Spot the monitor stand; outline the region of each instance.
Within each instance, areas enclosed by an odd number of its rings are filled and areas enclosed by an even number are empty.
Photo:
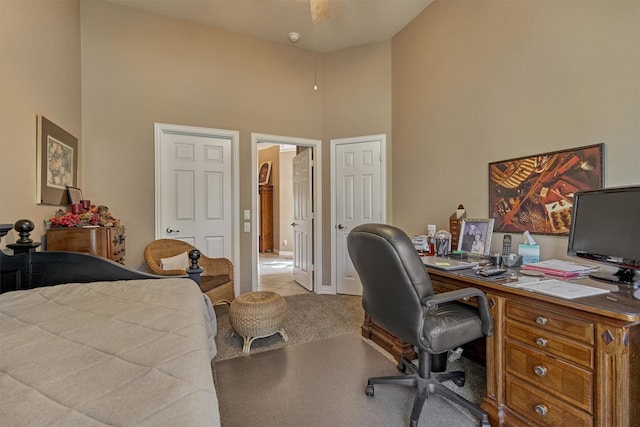
[[[626,268],[620,268],[617,272],[613,273],[599,272],[593,272],[589,274],[589,277],[594,279],[599,280],[610,282],[623,285],[627,285],[636,287],[640,286],[640,282],[634,281],[634,270]]]

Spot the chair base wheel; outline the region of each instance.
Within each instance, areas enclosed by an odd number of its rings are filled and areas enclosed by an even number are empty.
[[[370,384],[369,383],[366,387],[366,391],[365,391],[367,396],[374,396],[374,386]]]
[[[401,361],[399,361],[397,366],[397,370],[403,373],[405,373],[407,369],[406,365]]]

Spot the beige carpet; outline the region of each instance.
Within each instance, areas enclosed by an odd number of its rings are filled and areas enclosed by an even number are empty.
[[[357,296],[341,295],[321,295],[311,293],[307,294],[295,295],[285,297],[288,307],[288,314],[284,327],[289,339],[289,343],[284,343],[279,334],[255,340],[252,344],[251,349],[252,354],[285,346],[304,343],[344,334],[360,334],[360,328],[364,320],[364,311],[361,304],[361,298]],[[228,318],[228,306],[215,306],[218,325],[218,333],[216,337],[216,344],[218,348],[218,354],[215,360],[217,362],[233,357],[246,356],[242,351],[242,339],[236,335],[232,335],[232,330]]]
[[[301,426],[310,427],[347,426],[408,426],[414,391],[409,387],[394,385],[376,385],[374,397],[369,397],[364,393],[367,378],[371,376],[397,375],[396,364],[358,335],[347,334],[302,344],[287,346],[270,351],[257,352],[245,357],[237,357],[215,362],[215,372],[220,408],[222,427],[274,427]],[[472,417],[439,397],[426,400],[419,426],[443,426],[462,427],[479,425]],[[459,389],[453,385],[449,387],[476,402],[480,400],[484,389],[484,369],[464,359],[448,365],[450,369],[463,369],[467,374],[467,385]]]

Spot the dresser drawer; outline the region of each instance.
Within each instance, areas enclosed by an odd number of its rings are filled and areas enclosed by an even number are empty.
[[[109,259],[124,264],[125,248],[125,231],[124,227],[116,227],[78,228],[53,229],[47,230],[46,237],[46,249],[50,251],[63,251],[82,252]]]
[[[577,363],[586,368],[593,369],[594,365],[594,347],[565,338],[557,334],[549,332],[537,327],[529,326],[507,319],[505,323],[506,336],[513,339],[573,363]]]
[[[505,308],[507,317],[538,328],[542,330],[552,332],[556,334],[574,339],[585,343],[593,345],[594,341],[594,326],[591,322],[540,308],[535,306],[522,304],[508,300]]]
[[[519,415],[527,418],[531,421],[530,425],[555,427],[559,426],[566,427],[593,427],[593,417],[588,414],[560,401],[552,396],[529,385],[511,376],[507,375],[506,380],[506,402],[508,407],[516,411]]]
[[[593,379],[593,374],[590,372],[557,359],[547,356],[541,352],[532,350],[518,344],[513,340],[505,339],[505,357],[507,373],[532,383],[537,388],[541,388],[587,412],[592,413]]]

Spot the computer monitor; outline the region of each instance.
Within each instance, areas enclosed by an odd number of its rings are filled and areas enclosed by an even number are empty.
[[[571,225],[569,234],[567,254],[571,256],[619,267],[618,271],[612,274],[597,272],[591,273],[593,278],[631,285],[639,285],[634,280],[634,270],[640,270],[640,186],[601,189],[575,193]]]

